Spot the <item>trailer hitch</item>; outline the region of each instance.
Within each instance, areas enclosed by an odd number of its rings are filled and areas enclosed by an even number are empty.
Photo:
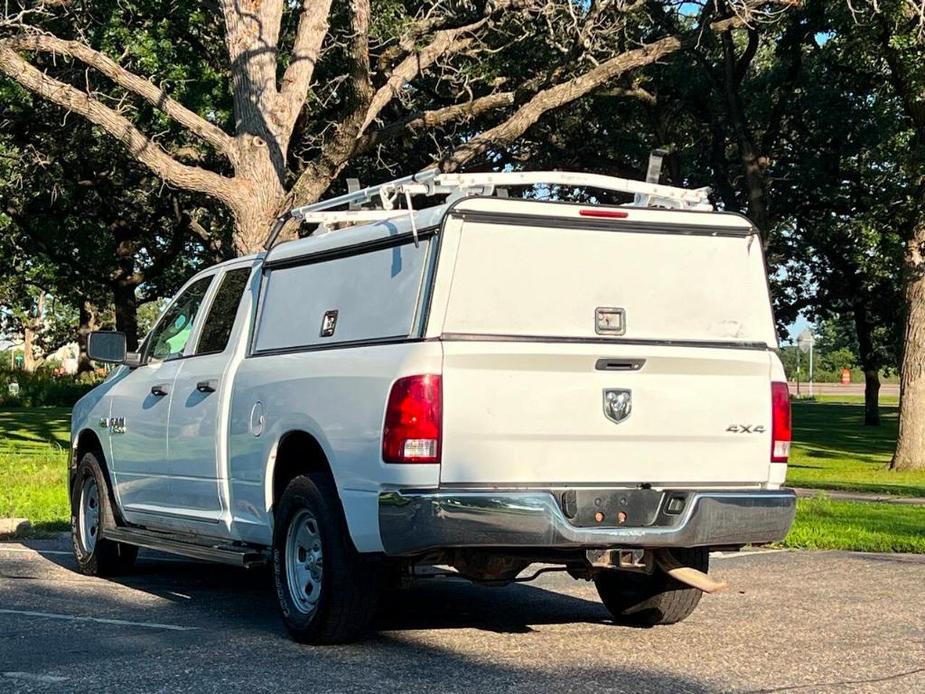
[[[642,549],[609,549],[605,550],[586,550],[586,557],[593,570],[617,570],[652,575],[656,566],[663,572],[678,581],[707,593],[719,592],[728,586],[727,582],[717,581],[698,569],[681,564],[672,554],[669,549],[650,550]]]

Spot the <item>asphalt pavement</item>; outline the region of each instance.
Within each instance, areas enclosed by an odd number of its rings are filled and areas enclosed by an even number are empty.
[[[362,644],[325,648],[300,646],[289,640],[277,616],[268,574],[192,562],[143,552],[135,572],[117,580],[92,579],[76,574],[65,538],[0,544],[0,691],[232,692],[291,691],[330,692],[367,691],[489,692],[502,691],[673,692],[925,692],[925,556],[775,551],[713,557],[713,574],[731,584],[726,592],[704,598],[698,611],[682,624],[645,630],[614,626],[591,584],[548,573],[535,582],[499,588],[478,587],[453,579],[431,579],[389,598],[378,620],[378,633]]]

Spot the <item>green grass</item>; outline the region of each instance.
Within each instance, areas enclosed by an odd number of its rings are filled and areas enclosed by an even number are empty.
[[[905,496],[925,496],[925,471],[893,472],[887,468],[893,451],[897,432],[897,407],[881,407],[882,424],[878,427],[863,426],[863,406],[843,403],[794,402],[793,406],[794,442],[786,483],[792,486],[831,490],[841,490]]]
[[[67,453],[69,433],[69,409],[61,407],[13,409],[0,410],[0,517],[27,517],[38,532],[61,530],[69,528],[69,507],[66,488],[67,480]]]
[[[864,395],[818,394],[812,399],[817,402],[827,403],[864,404]],[[881,395],[879,399],[879,403],[881,407],[895,407],[899,405],[899,400],[898,396],[890,395]],[[807,399],[808,402],[813,402],[811,401]]]
[[[925,506],[902,506],[894,504],[835,501],[824,497],[799,499],[796,521],[783,545],[787,547],[806,549],[832,549],[877,552],[904,552],[925,553]]]
[[[855,396],[822,396],[813,401],[793,401],[794,442],[787,478],[787,485],[825,490],[837,490],[905,496],[925,496],[925,471],[894,472],[888,469],[897,433],[897,407],[881,406],[881,427],[863,426],[863,398]],[[798,500],[797,519],[783,546],[810,549],[838,549],[864,551],[925,553],[925,506],[838,501],[827,499],[821,491],[820,497]]]

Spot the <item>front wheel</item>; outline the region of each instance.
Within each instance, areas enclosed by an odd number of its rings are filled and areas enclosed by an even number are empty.
[[[130,569],[136,559],[138,547],[104,539],[100,535],[104,527],[113,527],[115,523],[106,480],[96,456],[89,451],[83,457],[77,468],[71,491],[71,521],[73,550],[80,573],[93,576],[111,576],[123,573]]]
[[[379,589],[378,563],[357,553],[351,542],[337,499],[336,488],[322,476],[296,476],[285,489],[276,512],[273,546],[274,580],[278,601],[286,628],[295,640],[303,643],[322,644],[344,643],[359,640],[368,631],[378,601]]]
[[[680,622],[692,614],[700,600],[702,592],[676,580],[656,566],[653,574],[649,575],[615,570],[602,571],[595,576],[594,581],[602,601],[617,623],[635,626],[653,626]],[[706,573],[709,567],[709,551],[701,548],[671,550],[673,557],[681,564]]]

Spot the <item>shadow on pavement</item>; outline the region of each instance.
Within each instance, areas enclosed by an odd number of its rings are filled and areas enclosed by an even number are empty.
[[[384,591],[374,628],[379,631],[474,628],[497,633],[529,633],[535,625],[582,623],[608,624],[611,617],[601,603],[549,590],[530,584],[513,584],[501,587],[479,586],[462,579],[442,578],[418,579],[409,589]],[[207,623],[228,622],[227,616],[246,611],[249,615],[240,624],[284,634],[278,614],[269,567],[248,570],[148,553],[143,550],[135,567],[127,574],[100,580],[144,592],[183,607],[183,618]],[[66,554],[44,554],[46,560],[76,574],[73,558]],[[37,545],[26,540],[25,545],[41,551]],[[264,616],[255,620],[262,609]]]
[[[461,579],[426,579],[405,590],[388,592],[384,595],[376,627],[381,630],[447,629],[472,628],[499,633],[528,633],[537,625],[584,623],[604,624],[610,622],[610,615],[600,602],[586,600],[526,584],[515,584],[503,587],[489,587],[474,585]]]
[[[92,684],[107,689],[226,691],[231,690],[289,690],[336,691],[426,690],[431,691],[510,691],[535,690],[708,693],[713,689],[686,676],[622,666],[599,666],[600,659],[575,644],[575,657],[551,663],[533,634],[533,626],[578,623],[607,624],[609,614],[598,603],[533,586],[481,587],[453,579],[433,579],[407,590],[387,594],[374,636],[362,643],[335,647],[305,647],[290,641],[279,620],[268,571],[256,571],[142,555],[135,572],[114,580],[84,580],[73,573],[73,559],[65,554],[44,554],[39,567],[30,559],[29,566],[42,572],[41,580],[7,581],[16,599],[3,604],[17,610],[78,615],[194,628],[184,631],[106,623],[63,621],[19,614],[0,614],[0,657],[7,671],[55,673],[68,679],[66,689],[73,690]],[[494,645],[501,639],[524,639],[518,648],[501,653]],[[613,648],[633,632],[613,627]]]

